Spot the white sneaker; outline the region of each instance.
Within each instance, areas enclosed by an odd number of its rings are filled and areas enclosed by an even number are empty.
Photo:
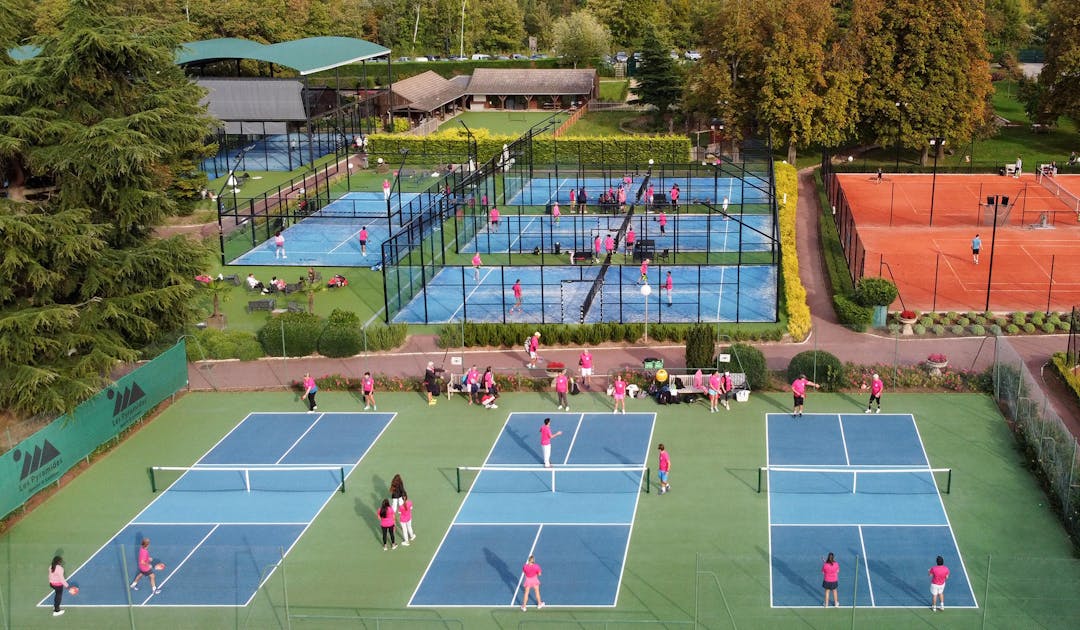
[[[65,611],[64,610],[60,610],[58,611],[54,611],[52,614],[54,617],[63,615]]]
[[[875,413],[880,413],[880,408],[879,408],[877,409],[876,409]]]
[[[558,405],[557,408],[558,410],[562,410],[563,408],[563,406],[562,405]]]
[[[403,546],[409,546],[410,544],[411,543],[407,540],[402,540],[404,541],[400,544]]]
[[[527,611],[527,605],[523,604],[521,607],[521,609],[523,612]]]
[[[138,589],[137,585],[133,583],[134,584],[129,585],[131,589],[131,590],[138,591]]]
[[[410,540],[414,540],[416,539],[416,535],[414,533],[410,538]]]
[[[369,410],[370,408],[370,406],[366,406],[362,409],[365,411]],[[869,411],[866,412],[869,413]]]
[[[312,410],[317,410],[318,408],[316,404],[315,406],[313,406]]]
[[[864,413],[869,414],[872,412],[870,408],[866,409]]]
[[[154,595],[162,593],[161,592],[161,588],[158,588],[153,591]]]
[[[373,411],[377,411],[377,406],[373,406],[372,409]]]
[[[544,604],[546,603],[542,601],[538,603],[538,608],[544,608],[546,604]]]
[[[565,410],[568,411],[570,411],[570,407],[568,406],[566,406]]]

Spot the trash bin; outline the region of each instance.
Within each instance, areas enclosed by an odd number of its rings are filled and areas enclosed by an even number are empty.
[[[664,365],[662,359],[650,357],[643,360],[643,369],[662,369]]]
[[[561,246],[560,242],[555,242],[554,245],[554,254],[559,255],[561,252]]]
[[[1005,176],[1006,174],[1006,168],[1003,166],[999,168],[999,175],[1001,176]]]

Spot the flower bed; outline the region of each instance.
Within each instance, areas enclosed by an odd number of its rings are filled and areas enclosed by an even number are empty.
[[[1072,327],[1069,313],[1019,312],[1004,314],[988,312],[968,312],[924,313],[920,315],[916,311],[907,310],[890,313],[887,328],[890,334],[912,334],[916,336],[963,336],[1057,334],[1069,332]]]

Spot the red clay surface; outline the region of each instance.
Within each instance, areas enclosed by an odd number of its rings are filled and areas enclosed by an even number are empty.
[[[895,279],[905,307],[920,310],[982,311],[987,308],[988,284],[993,249],[992,281],[989,285],[989,311],[1067,310],[1080,302],[1080,224],[1077,215],[1028,174],[1019,179],[988,175],[939,175],[937,179],[933,227],[929,227],[931,175],[892,176],[881,183],[864,174],[838,176],[851,207],[859,235],[866,248],[864,275]],[[1016,202],[1006,223],[999,224],[994,238],[991,222],[978,204],[986,195],[1006,195]],[[971,241],[979,233],[983,244],[978,265],[972,260]],[[1055,180],[1071,190],[1080,189],[1080,176],[1064,176]],[[1033,229],[1045,211],[1050,228]]]

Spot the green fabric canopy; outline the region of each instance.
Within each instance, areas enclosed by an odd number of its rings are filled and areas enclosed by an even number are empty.
[[[177,65],[197,64],[230,59],[252,59],[272,63],[297,70],[300,76],[389,55],[390,49],[360,39],[344,37],[313,37],[269,45],[238,38],[221,38],[187,43],[177,52]]]

